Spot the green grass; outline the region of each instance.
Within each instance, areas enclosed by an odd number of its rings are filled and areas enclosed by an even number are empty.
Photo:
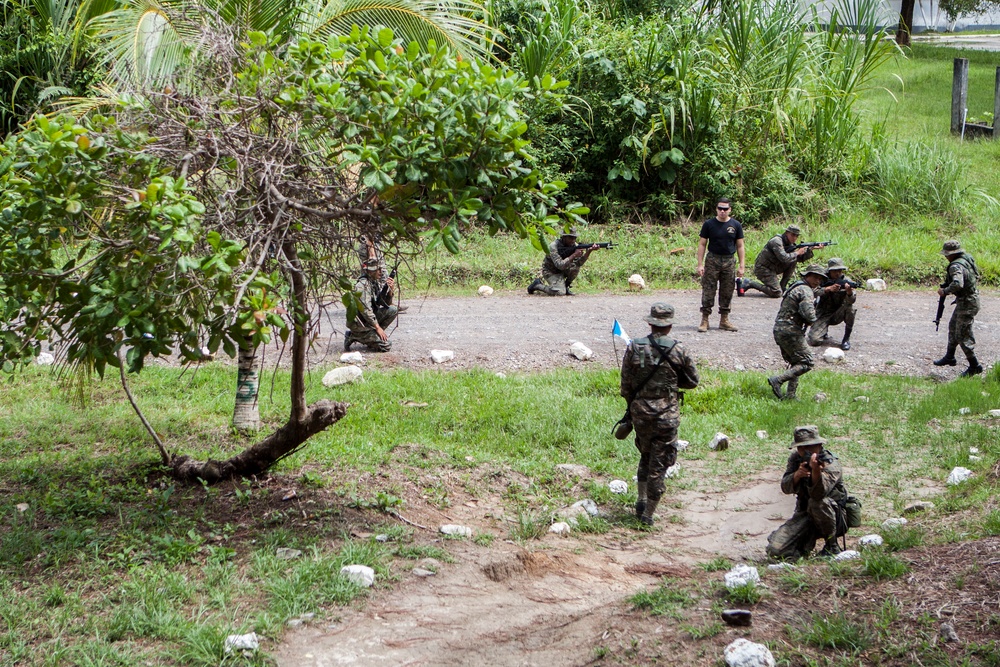
[[[874,550],[868,549],[863,554],[863,573],[879,581],[897,578],[909,572],[909,566],[894,555],[880,550]]]
[[[681,610],[694,605],[700,597],[687,588],[686,582],[677,579],[665,578],[655,590],[641,592],[629,598],[630,604],[636,609],[647,611],[654,616],[661,616],[666,615],[676,618],[682,618]]]
[[[749,581],[745,583],[728,589],[727,588],[726,595],[729,600],[734,603],[751,605],[760,602],[764,597],[764,590],[755,582]]]
[[[794,641],[810,644],[818,647],[858,652],[862,651],[870,645],[873,639],[872,635],[863,623],[848,617],[841,611],[840,613],[825,615],[816,614],[811,616],[801,626],[788,626],[787,631]]]

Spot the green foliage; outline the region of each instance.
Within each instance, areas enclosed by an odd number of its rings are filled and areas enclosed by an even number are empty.
[[[884,549],[890,552],[901,551],[922,545],[924,541],[925,532],[923,528],[919,526],[908,525],[891,528],[883,531]]]
[[[746,581],[748,582],[726,589],[726,595],[729,600],[734,603],[751,605],[759,602],[764,596],[764,592],[760,586],[754,581]]]
[[[708,572],[727,570],[731,569],[732,565],[731,561],[725,557],[720,556],[706,562],[699,563],[698,567]]]
[[[878,549],[869,549],[862,554],[863,560],[863,572],[877,581],[897,578],[909,572],[909,566],[891,554]]]
[[[864,625],[848,617],[842,612],[831,614],[813,614],[801,626],[788,626],[786,630],[794,641],[812,644],[821,648],[828,648],[856,652],[862,651],[870,645],[873,639],[871,634]]]
[[[648,610],[652,616],[670,615],[677,618],[680,609],[692,606],[697,602],[698,598],[684,586],[684,582],[675,579],[665,578],[661,582],[658,588],[652,591],[643,591],[629,598],[629,602],[636,609]]]

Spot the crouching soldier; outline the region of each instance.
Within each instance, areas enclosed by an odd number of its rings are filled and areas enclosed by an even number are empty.
[[[823,448],[827,441],[818,435],[818,426],[808,425],[794,428],[793,450],[788,459],[786,469],[781,481],[782,493],[797,495],[793,516],[768,537],[767,555],[771,558],[792,560],[809,556],[819,539],[825,540],[820,556],[834,555],[840,552],[836,538],[847,533],[847,519],[845,507],[847,495],[843,482],[842,469],[838,458]]]
[[[348,351],[354,342],[364,344],[370,352],[387,352],[391,350],[391,343],[385,330],[396,318],[399,310],[396,306],[392,305],[392,297],[395,287],[394,278],[383,276],[383,270],[380,261],[376,258],[369,258],[363,262],[364,272],[355,285],[354,290],[359,295],[357,316],[347,321],[348,330],[345,335],[344,351]]]

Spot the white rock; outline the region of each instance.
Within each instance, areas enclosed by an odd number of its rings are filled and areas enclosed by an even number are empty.
[[[969,414],[971,413],[971,409],[968,407],[963,407],[958,410],[960,415],[964,415]]]
[[[765,645],[752,642],[744,638],[737,638],[724,649],[724,659],[727,667],[772,667],[776,665],[773,655]]]
[[[612,493],[617,494],[623,494],[628,492],[628,486],[627,482],[620,480],[614,480],[609,483],[609,489]]]
[[[29,504],[25,503],[20,503],[15,506],[15,508],[19,513],[23,513],[29,510],[29,506],[30,508]]]
[[[500,371],[499,371],[495,373],[496,378],[505,379],[507,376],[504,372]]]
[[[947,479],[946,484],[950,486],[954,486],[968,480],[972,475],[972,471],[966,468],[960,466],[954,468],[949,475]]]
[[[970,455],[969,458],[970,462],[977,462],[982,460],[982,457],[978,455]]]
[[[375,579],[375,573],[373,569],[367,566],[356,564],[343,566],[341,569],[341,574],[354,583],[365,588],[371,587],[374,583]]]
[[[483,297],[487,297],[491,296],[495,292],[493,288],[487,285],[483,285],[478,288],[477,292],[478,292],[479,296]]]
[[[359,368],[355,366],[344,366],[332,370],[325,374],[322,380],[322,384],[327,387],[331,387],[359,381],[363,379],[363,371]]]
[[[297,549],[287,548],[278,548],[276,551],[276,557],[281,560],[293,560],[302,556],[302,551]]]
[[[845,550],[838,554],[833,557],[833,560],[838,562],[858,559],[862,556],[858,551],[854,550]]]
[[[628,282],[630,289],[637,290],[642,290],[646,288],[646,284],[643,278],[640,274],[633,274],[628,278]]]
[[[866,286],[868,290],[873,291],[886,291],[886,284],[884,280],[879,278],[871,278],[866,281]]]
[[[756,433],[756,437],[759,439],[764,440],[768,438],[768,432],[765,430],[757,430]]]
[[[245,650],[253,651],[259,649],[259,639],[255,632],[242,635],[230,635],[225,639],[224,646],[225,653],[229,654],[234,650],[238,651]]]
[[[470,537],[474,534],[471,528],[464,526],[452,524],[441,525],[439,531],[443,534],[453,536]]]
[[[435,350],[430,350],[430,355],[433,362],[438,364],[446,362],[454,359],[454,352],[450,350]]]
[[[683,440],[678,440],[676,445],[677,451],[683,451],[687,449],[690,445],[689,441]]]
[[[875,547],[883,545],[883,538],[877,534],[869,534],[860,538],[858,542],[859,546],[864,547]]]
[[[572,344],[570,348],[570,354],[579,360],[590,360],[593,356],[593,351],[583,343],[578,341]]]
[[[559,535],[568,535],[571,531],[571,527],[568,523],[564,522],[557,522],[551,525],[548,532],[553,533]]]
[[[973,455],[981,453],[977,447],[969,447],[969,454],[973,454]]]
[[[435,571],[423,568],[417,567],[410,572],[415,576],[426,578],[427,577],[431,577],[436,575]]]
[[[885,530],[890,530],[904,526],[909,522],[906,518],[898,517],[896,518],[890,518],[885,520],[880,526]]]
[[[989,415],[992,417],[1000,417],[1000,409],[996,409],[992,410],[989,410]]]
[[[855,397],[854,401],[856,402],[863,403],[869,403],[871,399],[867,396],[862,395],[860,396]]]
[[[726,589],[732,589],[746,584],[752,582],[757,584],[760,580],[759,573],[756,567],[751,566],[744,564],[737,564],[728,572],[724,575]]]
[[[729,445],[729,437],[723,433],[717,432],[709,444],[709,448],[712,450],[716,450],[720,451],[728,449]]]
[[[824,360],[829,363],[840,363],[844,361],[846,356],[843,350],[830,347],[832,348],[827,348],[823,355]]]
[[[675,463],[675,464],[667,468],[665,472],[665,478],[672,478],[679,475],[681,471],[681,467],[679,463]]]
[[[770,564],[766,567],[768,571],[778,571],[793,570],[798,569],[793,565],[789,563],[783,562],[782,563]]]
[[[357,351],[345,352],[340,357],[340,362],[347,364],[360,364],[364,363],[364,357],[362,353]]]
[[[55,358],[52,354],[48,353],[42,352],[35,359],[36,364],[45,366],[54,364]]]
[[[580,514],[579,510],[582,510],[591,516],[598,516],[599,512],[597,504],[591,499],[583,499],[571,505],[570,510],[577,510],[576,514]]]
[[[826,393],[820,392],[814,395],[814,401],[818,402],[824,402],[828,399],[828,395]]]

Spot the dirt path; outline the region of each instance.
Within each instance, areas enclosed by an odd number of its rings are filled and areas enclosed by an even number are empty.
[[[592,362],[609,368],[617,365],[610,332],[615,317],[630,335],[637,337],[648,333],[648,325],[642,320],[653,301],[663,300],[675,306],[679,317],[672,333],[683,342],[700,362],[727,369],[772,370],[783,366],[771,333],[779,300],[753,295],[734,299],[732,319],[741,329],[737,334],[717,330],[718,314],[711,317],[713,327],[708,333],[698,333],[700,293],[690,289],[640,293],[583,295],[566,298],[538,297],[520,293],[498,293],[488,298],[466,297],[407,299],[408,309],[391,335],[393,352],[377,356],[381,364],[411,368],[436,367],[429,358],[430,349],[453,349],[456,359],[437,368],[481,367],[497,371],[534,371],[581,364],[568,354],[571,341],[582,341],[595,352]],[[947,339],[947,318],[937,333],[932,322],[938,299],[932,292],[889,292],[861,292],[858,298],[858,315],[852,342],[854,346],[838,369],[855,373],[869,372],[917,375],[941,371],[929,363],[943,353]],[[982,363],[994,363],[1000,348],[1000,299],[995,291],[982,294],[982,310],[977,317],[975,333]],[[343,310],[329,312],[321,340],[330,341],[325,360],[335,362],[342,350]],[[956,375],[965,367],[961,364],[956,369],[944,368],[945,377]],[[843,326],[832,327],[831,334],[839,342]],[[950,317],[950,304],[944,315]]]

